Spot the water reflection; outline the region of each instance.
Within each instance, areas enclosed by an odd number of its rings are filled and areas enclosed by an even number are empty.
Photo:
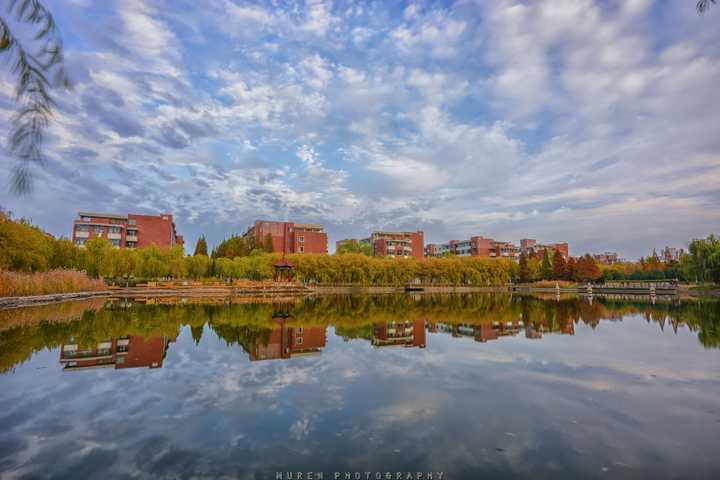
[[[715,451],[720,432],[720,396],[719,303],[632,299],[539,298],[504,295],[333,297],[255,301],[220,299],[209,305],[190,299],[72,303],[0,313],[0,462],[0,478],[275,478],[275,471],[321,471],[330,479],[333,471],[446,471],[446,478],[697,478],[710,478],[720,467]]]
[[[169,345],[175,340],[184,326],[189,326],[195,343],[199,344],[206,325],[230,346],[237,345],[245,351],[251,361],[287,359],[320,354],[327,343],[326,327],[332,325],[338,335],[346,339],[364,339],[377,348],[396,346],[425,348],[428,341],[427,334],[446,333],[455,338],[470,337],[481,343],[523,334],[525,339],[540,339],[549,334],[574,335],[577,323],[595,328],[603,321],[617,322],[628,316],[641,316],[662,330],[669,327],[676,333],[682,325],[696,333],[702,346],[716,348],[720,345],[720,302],[710,302],[667,300],[653,303],[646,300],[565,298],[498,295],[436,296],[409,296],[357,296],[298,299],[267,299],[261,303],[244,300],[211,299],[209,304],[180,298],[145,299],[139,302],[120,299],[77,302],[0,312],[0,372],[6,372],[44,348],[60,348],[60,362],[66,370],[111,367],[118,369],[142,367],[161,368]]]
[[[130,335],[117,338],[105,339],[95,344],[79,344],[72,336],[67,343],[60,346],[60,363],[64,366],[63,371],[74,371],[101,368],[111,368],[120,369],[145,367],[146,368],[161,368],[166,355],[169,344],[176,340],[163,336],[144,337],[137,335]]]

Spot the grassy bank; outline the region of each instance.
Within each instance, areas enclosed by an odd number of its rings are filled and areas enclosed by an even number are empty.
[[[106,290],[103,280],[90,278],[84,273],[73,270],[57,269],[45,272],[29,273],[12,272],[0,270],[0,297],[8,297],[42,295],[61,293],[68,293]]]

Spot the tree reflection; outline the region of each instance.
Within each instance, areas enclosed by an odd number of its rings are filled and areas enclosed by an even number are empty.
[[[699,342],[707,348],[720,348],[720,301],[658,301],[653,304],[636,299],[545,298],[493,294],[489,295],[353,296],[318,297],[301,300],[232,303],[228,300],[215,304],[188,304],[182,299],[150,300],[143,304],[124,300],[77,302],[0,312],[0,372],[7,372],[43,349],[54,349],[69,345],[91,350],[101,344],[125,338],[164,339],[171,341],[179,336],[182,328],[187,326],[196,346],[205,340],[205,326],[229,346],[240,346],[252,360],[286,359],[320,352],[326,343],[326,326],[334,326],[336,335],[346,340],[361,339],[376,347],[389,345],[423,347],[426,343],[425,331],[449,333],[455,337],[470,336],[481,343],[524,332],[526,338],[541,338],[546,333],[575,334],[575,325],[582,323],[594,328],[602,321],[621,321],[625,316],[639,315],[664,330],[669,323],[675,333],[683,325],[697,334]]]

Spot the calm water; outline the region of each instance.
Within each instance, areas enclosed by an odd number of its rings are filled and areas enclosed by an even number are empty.
[[[474,295],[451,297],[402,296],[325,298],[294,302],[217,305],[176,304],[167,305],[96,301],[0,312],[0,478],[277,478],[276,472],[321,472],[326,479],[339,472],[381,473],[444,472],[444,478],[720,478],[720,302],[643,302]]]

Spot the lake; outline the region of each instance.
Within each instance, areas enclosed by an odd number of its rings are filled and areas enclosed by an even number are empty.
[[[720,301],[537,297],[485,294],[450,296],[405,295],[324,297],[304,299],[242,300],[195,303],[197,299],[93,300],[0,312],[0,478],[392,478],[476,479],[481,478],[718,478],[720,466]]]

